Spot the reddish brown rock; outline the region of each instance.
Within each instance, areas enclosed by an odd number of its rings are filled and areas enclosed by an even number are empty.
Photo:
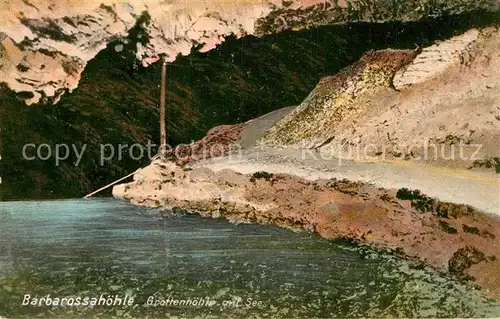
[[[167,152],[167,159],[175,162],[180,166],[203,159],[221,156],[227,154],[230,150],[234,148],[235,144],[239,139],[242,131],[246,124],[242,123],[243,124],[229,125],[223,125],[213,128],[207,132],[206,136],[199,140],[188,145],[184,144],[178,146],[172,149]]]
[[[327,239],[349,239],[387,251],[393,252],[408,259],[424,263],[442,271],[449,271],[461,278],[471,280],[482,288],[489,297],[500,300],[500,285],[492,274],[499,274],[500,246],[500,220],[498,216],[482,214],[468,206],[441,202],[416,192],[400,192],[378,188],[365,183],[342,180],[325,180],[309,181],[291,175],[260,172],[250,175],[244,175],[229,170],[213,171],[207,168],[200,168],[192,170],[183,169],[172,163],[156,162],[138,172],[134,182],[116,186],[113,191],[115,196],[143,206],[171,209],[181,208],[207,217],[224,218],[232,221],[271,224],[295,230],[305,230],[314,232]]]

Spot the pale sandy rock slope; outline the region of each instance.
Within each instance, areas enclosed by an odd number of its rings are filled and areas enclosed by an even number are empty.
[[[262,141],[266,145],[277,147],[316,148],[320,154],[328,154],[353,159],[401,158],[423,160],[449,166],[470,167],[475,160],[491,160],[500,156],[499,142],[500,137],[500,34],[497,26],[480,30],[474,29],[449,40],[421,50],[409,51],[388,50],[368,53],[356,64],[336,75],[324,78],[302,104],[272,127]]]

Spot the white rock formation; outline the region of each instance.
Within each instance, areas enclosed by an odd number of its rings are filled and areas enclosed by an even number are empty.
[[[77,85],[86,63],[105,47],[110,40],[124,36],[144,11],[151,15],[151,23],[147,27],[151,43],[146,47],[138,47],[138,58],[146,65],[156,60],[159,53],[167,53],[172,61],[179,54],[188,54],[194,44],[205,44],[204,50],[208,50],[224,40],[224,36],[232,33],[239,35],[253,32],[254,21],[270,12],[271,8],[269,2],[215,0],[199,2],[171,1],[122,1],[118,0],[82,1],[11,0],[0,3],[3,19],[0,28],[1,35],[0,58],[0,79],[8,84],[11,89],[17,92],[25,91],[34,92],[35,96],[26,102],[31,103],[37,102],[42,95],[53,96],[62,89],[74,89]]]
[[[430,79],[438,76],[448,69],[452,65],[457,62],[467,59],[466,54],[469,47],[474,45],[478,38],[480,32],[476,29],[472,29],[463,34],[423,49],[421,53],[408,65],[397,72],[394,77],[393,82],[395,88],[399,90],[408,86],[424,82]]]
[[[160,53],[167,53],[171,62],[179,54],[188,54],[194,45],[202,45],[202,52],[212,49],[229,34],[242,35],[278,31],[289,28],[296,29],[322,24],[348,20],[417,19],[426,15],[437,15],[443,7],[447,13],[478,9],[495,10],[499,8],[498,0],[485,0],[477,4],[470,4],[468,0],[437,0],[435,4],[429,4],[427,0],[420,0],[397,9],[398,4],[381,0],[233,0],[211,0],[197,1],[175,0],[64,0],[1,0],[0,7],[2,18],[0,25],[0,82],[6,82],[9,88],[17,92],[31,92],[35,95],[26,103],[35,103],[43,96],[58,97],[66,90],[72,91],[77,85],[87,62],[91,59],[112,40],[126,35],[143,13],[147,12],[151,19],[145,27],[149,42],[146,46],[138,45],[137,56],[145,66],[156,61]],[[263,18],[270,18],[263,23],[270,25],[263,31],[256,30],[256,22]],[[346,3],[350,2],[348,15]],[[116,50],[123,49],[117,46]]]
[[[277,147],[308,148],[315,149],[327,158],[332,157],[348,159],[374,160],[390,158],[412,158],[454,167],[470,167],[474,161],[486,161],[500,156],[498,145],[500,138],[500,29],[496,26],[482,29],[472,29],[462,35],[429,47],[406,63],[399,64],[409,66],[394,79],[388,67],[397,62],[396,50],[384,50],[378,55],[371,53],[366,55],[356,64],[343,70],[340,74],[323,78],[309,96],[297,108],[275,124],[260,142],[266,145]],[[371,56],[373,57],[367,65],[361,63]],[[391,84],[400,89],[395,91]]]

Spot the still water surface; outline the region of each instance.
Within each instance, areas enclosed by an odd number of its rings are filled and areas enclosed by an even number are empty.
[[[206,219],[195,216],[160,217],[159,211],[137,207],[112,199],[29,202],[0,202],[0,315],[8,318],[41,317],[81,318],[85,317],[154,318],[174,316],[192,318],[323,318],[348,317],[500,317],[500,304],[483,299],[478,292],[429,269],[418,269],[389,255],[340,241],[329,241],[307,234],[299,234],[273,227],[243,224],[235,225],[223,220]],[[27,293],[31,302],[37,297],[95,298],[116,296],[133,298],[132,306],[74,306],[59,307],[21,305]],[[209,306],[173,305],[173,300],[200,300],[212,300]],[[147,301],[165,301],[170,299],[171,304],[150,306]]]

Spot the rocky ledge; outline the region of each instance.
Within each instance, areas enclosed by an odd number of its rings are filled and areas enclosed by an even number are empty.
[[[157,161],[135,173],[133,182],[116,186],[113,190],[113,196],[142,206],[158,208],[176,212],[194,212],[206,217],[225,218],[234,222],[253,222],[276,225],[290,229],[311,231],[327,239],[347,239],[393,253],[414,261],[428,265],[441,271],[447,271],[482,288],[487,296],[500,301],[500,220],[498,216],[483,214],[469,206],[447,203],[425,196],[418,191],[377,188],[369,184],[334,179],[310,181],[290,175],[259,172],[249,175],[240,174],[230,170],[213,171],[206,168],[193,169],[179,166],[172,162]]]
[[[283,109],[242,124],[221,126],[211,130],[204,139],[189,145],[180,146],[168,153],[168,162],[157,160],[136,173],[132,183],[115,186],[113,193],[115,197],[140,205],[178,212],[194,212],[206,217],[225,218],[234,222],[255,222],[315,233],[327,239],[347,239],[391,252],[405,258],[452,274],[482,288],[487,296],[500,301],[500,215],[482,213],[468,204],[496,213],[498,179],[485,172],[466,177],[463,160],[445,159],[463,169],[426,171],[433,164],[422,160],[417,171],[403,159],[388,170],[375,163],[367,169],[356,161],[338,168],[322,158],[285,161],[279,153],[302,147],[323,155],[326,148],[338,142],[353,142],[362,137],[358,143],[377,143],[392,151],[407,143],[418,144],[418,139],[435,141],[438,146],[451,146],[457,142],[482,144],[485,158],[498,158],[498,115],[498,76],[493,72],[500,64],[498,26],[479,30],[473,29],[464,34],[427,48],[412,50],[389,50],[367,52],[358,62],[335,75],[324,78],[300,106]],[[333,176],[316,172],[311,177],[300,173],[303,167],[311,168],[327,167],[338,174]],[[236,147],[248,148],[241,161],[231,161]],[[432,198],[416,190],[387,188],[408,187],[414,185],[441,199]],[[348,177],[358,182],[331,178],[336,176]],[[466,204],[452,204],[442,200],[460,201]],[[460,179],[447,179],[447,173]],[[464,198],[470,192],[475,198]],[[449,193],[460,194],[450,199]],[[264,168],[274,173],[259,171]],[[398,182],[402,175],[405,183]]]
[[[427,47],[414,50],[388,50],[368,52],[356,63],[336,74],[323,78],[312,92],[299,106],[270,128],[262,142],[272,147],[293,147],[315,149],[327,155],[333,154],[337,157],[372,160],[388,159],[425,161],[429,164],[467,169],[485,166],[496,167],[500,173],[500,150],[497,142],[500,138],[499,122],[500,118],[500,72],[492,71],[500,69],[500,29],[497,25],[485,28],[469,30],[462,34]],[[477,145],[480,150],[473,150],[471,145]],[[463,152],[458,150],[460,144],[464,145]],[[440,154],[435,153],[440,148]]]

